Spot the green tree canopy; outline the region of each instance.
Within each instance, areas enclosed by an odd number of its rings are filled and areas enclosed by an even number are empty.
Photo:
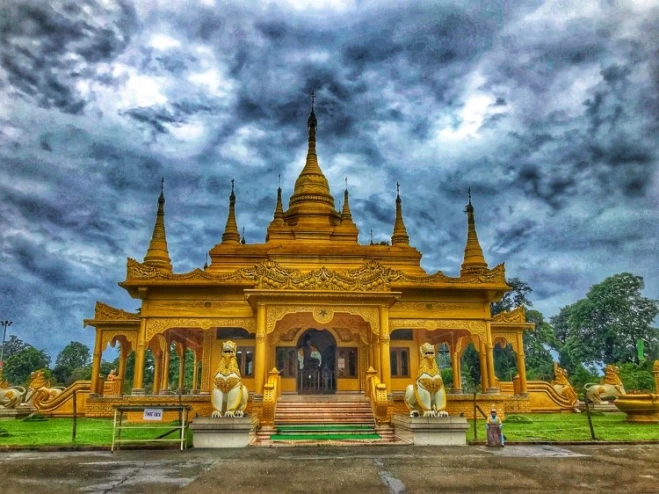
[[[91,363],[90,351],[87,346],[79,342],[72,341],[57,355],[56,364],[53,373],[58,382],[68,385],[71,381],[72,376],[77,369],[86,369]]]
[[[36,370],[47,368],[50,363],[50,356],[43,350],[39,350],[29,345],[6,360],[3,373],[5,378],[10,384],[17,385],[21,385],[26,384],[31,373]]]
[[[8,340],[5,341],[4,347],[3,358],[6,360],[26,348],[30,347],[30,345],[19,338],[15,335],[10,335]]]
[[[644,287],[643,278],[629,273],[622,273],[607,278],[602,282],[591,287],[585,298],[569,306],[563,307],[558,315],[551,319],[560,348],[561,362],[570,370],[574,370],[578,364],[583,364],[592,369],[610,363],[638,362],[636,344],[638,339],[644,340],[649,349],[654,349],[659,339],[659,330],[651,326],[652,321],[659,313],[659,302],[642,296],[641,291]]]

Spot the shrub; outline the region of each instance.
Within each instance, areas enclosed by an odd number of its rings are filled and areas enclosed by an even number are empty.
[[[34,412],[23,419],[24,422],[39,422],[48,421],[46,420],[48,419],[38,412]]]

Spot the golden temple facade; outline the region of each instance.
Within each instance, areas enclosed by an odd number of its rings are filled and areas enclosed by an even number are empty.
[[[513,394],[528,397],[522,333],[533,326],[526,323],[523,309],[491,317],[490,306],[511,288],[506,284],[504,266],[488,267],[478,240],[471,196],[466,209],[466,243],[459,277],[426,273],[420,265],[421,253],[411,245],[404,221],[402,199],[398,189],[390,245],[359,244],[357,227],[352,217],[347,186],[339,212],[316,154],[317,122],[313,106],[308,121],[308,153],[286,210],[283,205],[281,187],[277,191],[275,210],[262,244],[246,243],[239,233],[235,211],[239,206],[232,183],[227,221],[221,241],[209,251],[210,265],[187,273],[175,273],[169,255],[165,228],[164,191],[160,193],[152,238],[142,262],[128,258],[126,279],[119,285],[142,304],[138,313],[131,313],[97,302],[95,317],[84,322],[96,330],[91,390],[87,405],[89,415],[94,403],[113,394],[119,400],[147,402],[183,386],[184,366],[194,365],[193,388],[185,391],[200,411],[206,411],[223,340],[235,341],[242,380],[250,393],[250,409],[257,417],[271,375],[278,372],[279,393],[288,394],[306,393],[368,394],[370,375],[383,385],[389,399],[400,401],[406,386],[413,381],[419,362],[419,346],[424,343],[445,344],[451,355],[453,382],[445,384],[449,390],[449,412],[451,398],[462,395],[460,358],[471,343],[479,354],[483,393],[497,395],[501,389],[494,371],[493,346],[510,344],[517,355],[519,372]],[[120,362],[114,387],[102,382],[99,372],[103,349],[119,342]],[[168,372],[172,350],[181,357],[180,383],[169,383]],[[144,380],[145,352],[150,351],[155,361],[153,385],[146,390]],[[127,356],[135,352],[132,391],[123,395]],[[192,350],[193,361],[185,362],[186,350]]]

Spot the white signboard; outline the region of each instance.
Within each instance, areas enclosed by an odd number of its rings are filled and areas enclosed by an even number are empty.
[[[161,421],[163,416],[163,410],[161,409],[152,409],[148,408],[150,409],[144,409],[143,418],[143,420],[148,421]]]

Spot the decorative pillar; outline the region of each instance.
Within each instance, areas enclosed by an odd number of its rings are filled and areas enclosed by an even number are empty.
[[[373,364],[374,369],[377,371],[378,378],[382,381],[382,373],[381,362],[380,355],[381,357],[380,340],[380,335],[373,335],[373,355],[374,359]]]
[[[487,365],[486,352],[485,346],[484,342],[480,341],[478,352],[479,356],[479,360],[481,379],[481,389],[484,394],[488,387],[488,382],[489,382]]]
[[[524,350],[523,337],[522,333],[517,333],[516,337],[517,339],[517,361],[518,373],[520,380],[520,391],[523,395],[528,393],[526,372],[525,365],[525,354]]]
[[[254,368],[255,384],[255,393],[259,395],[263,394],[266,364],[266,310],[267,308],[265,304],[259,302],[257,305],[257,326]]]
[[[186,355],[187,349],[186,344],[182,343],[177,344],[180,351],[179,371],[178,382],[178,393],[181,394],[183,393],[185,377]]]
[[[160,390],[160,385],[162,377],[161,375],[162,369],[163,352],[160,350],[156,351],[152,349],[152,351],[154,358],[154,374],[153,379],[152,394],[158,394]],[[159,340],[157,343],[159,344]]]
[[[198,382],[198,348],[193,351],[194,356],[193,363],[193,381],[192,385],[191,394],[197,394],[199,393]]]
[[[146,348],[146,329],[147,321],[144,317],[140,322],[140,329],[138,335],[136,352],[135,357],[133,386],[131,392],[134,395],[144,395],[145,391],[143,383],[145,354]]]
[[[165,338],[166,342],[165,349],[163,353],[163,363],[161,380],[161,384],[159,394],[169,394],[169,367],[170,363],[171,343],[168,338]]]
[[[126,362],[130,349],[129,343],[124,339],[120,344],[120,350],[118,372],[118,378],[121,384],[120,395],[123,396],[124,392],[125,378]]]
[[[101,360],[102,356],[102,331],[96,328],[95,343],[94,350],[92,367],[91,384],[91,394],[95,395],[99,395],[100,391],[100,376],[99,378]]]
[[[452,363],[453,385],[453,394],[462,394],[461,381],[461,372],[460,353],[455,345],[454,345],[452,349],[453,350],[452,357]]]
[[[493,344],[491,332],[491,327],[488,321],[486,324],[486,356],[488,371],[488,386],[487,393],[497,393],[498,389],[496,386],[496,376],[494,368],[493,348]]]
[[[382,376],[381,380],[387,387],[387,392],[391,394],[391,376],[390,353],[389,317],[388,310],[388,306],[380,306],[380,340]]]
[[[211,374],[211,357],[212,349],[216,336],[216,331],[206,330],[203,335],[202,365],[200,392],[202,394],[210,394],[211,388],[211,376],[215,374]]]

